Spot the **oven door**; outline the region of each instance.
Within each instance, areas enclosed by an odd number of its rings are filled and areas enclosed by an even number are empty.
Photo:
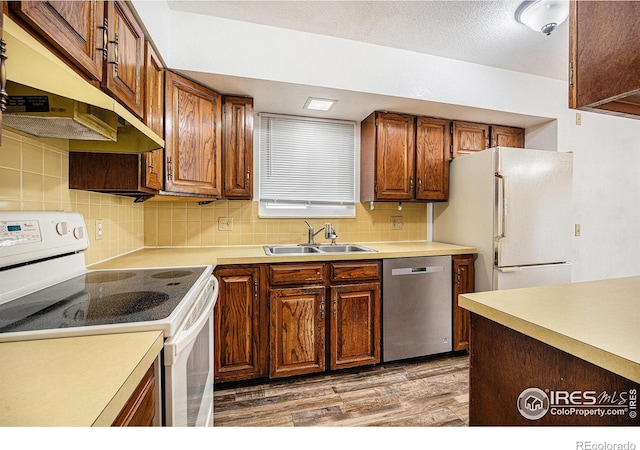
[[[213,308],[217,299],[218,289],[217,281],[213,276],[211,282],[212,289],[207,288],[198,298],[176,335],[166,340],[164,347],[165,373],[165,426],[213,426]]]

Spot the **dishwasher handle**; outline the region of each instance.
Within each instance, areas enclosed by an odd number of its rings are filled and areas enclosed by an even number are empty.
[[[425,267],[414,267],[400,268],[396,268],[391,271],[392,276],[401,275],[417,275],[433,273],[444,272],[445,269],[444,266],[429,266]]]

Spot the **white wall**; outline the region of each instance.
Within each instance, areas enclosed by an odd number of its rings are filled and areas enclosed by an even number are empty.
[[[633,275],[640,275],[640,237],[634,233],[640,222],[640,121],[582,112],[582,126],[575,125],[575,111],[567,108],[567,86],[566,82],[480,65],[358,42],[235,21],[149,7],[144,1],[134,1],[135,6],[170,68],[229,75],[410,98],[557,119],[535,129],[527,129],[527,141],[531,147],[574,151],[574,221],[581,224],[582,236],[574,238],[574,281]]]

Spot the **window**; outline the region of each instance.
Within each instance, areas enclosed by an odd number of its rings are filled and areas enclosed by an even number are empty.
[[[259,211],[261,217],[355,217],[355,166],[356,126],[354,122],[265,114],[260,114],[260,125],[259,162],[260,166],[259,195],[260,206]]]

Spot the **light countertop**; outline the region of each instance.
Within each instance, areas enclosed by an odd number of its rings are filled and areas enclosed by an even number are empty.
[[[163,346],[163,333],[158,331],[0,343],[0,426],[110,426],[126,403],[148,369],[157,357]]]
[[[402,242],[370,243],[359,243],[377,251],[372,253],[328,254],[312,254],[289,256],[267,256],[264,251],[263,246],[193,247],[148,247],[105,261],[94,264],[88,267],[93,270],[98,269],[131,268],[201,265],[243,264],[343,260],[355,260],[426,256],[452,255],[459,254],[472,254],[477,252],[476,248],[435,242],[419,241],[404,241]]]
[[[459,296],[459,305],[473,312],[631,380],[640,383],[640,276],[549,286],[465,294]]]

